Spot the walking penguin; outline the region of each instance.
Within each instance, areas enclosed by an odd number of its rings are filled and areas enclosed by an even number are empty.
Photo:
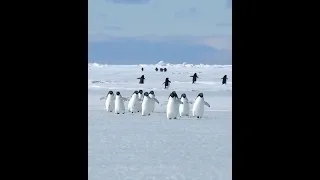
[[[144,78],[145,80],[144,75],[143,75],[139,78],[136,79],[140,79],[139,84],[144,84]]]
[[[167,68],[164,68],[164,72],[168,71],[167,70]]]
[[[197,76],[197,72],[196,74],[195,72],[193,76],[189,76],[193,78],[192,80],[192,84],[194,84],[196,82],[197,78],[200,78]]]
[[[144,71],[144,68],[142,66],[141,71]]]
[[[163,84],[165,85],[165,89],[167,89],[169,87],[169,83],[170,83],[172,82],[168,79],[170,78],[166,78],[164,83]]]
[[[163,68],[160,68],[160,72],[163,72]]]
[[[222,81],[222,84],[227,84],[227,78],[228,80],[227,75],[224,75],[222,79],[221,77]]]
[[[155,71],[158,71],[158,68],[156,66]]]

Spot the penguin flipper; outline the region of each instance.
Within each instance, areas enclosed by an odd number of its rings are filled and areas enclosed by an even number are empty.
[[[100,100],[107,98],[104,96],[105,97],[101,97]]]
[[[155,102],[159,104],[159,101],[155,98],[153,98]]]
[[[210,107],[209,103],[205,101],[204,100],[204,104],[209,107]]]

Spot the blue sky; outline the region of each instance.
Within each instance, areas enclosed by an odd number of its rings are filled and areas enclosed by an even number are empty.
[[[143,63],[152,64],[162,60],[163,61],[173,63],[180,63],[184,62],[191,63],[224,64],[231,64],[232,40],[232,5],[231,0],[88,0],[88,36],[89,62],[94,62],[112,64],[139,64]]]

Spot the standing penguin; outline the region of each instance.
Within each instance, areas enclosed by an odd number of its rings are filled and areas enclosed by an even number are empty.
[[[154,91],[150,91],[149,94],[150,99],[151,98],[155,98],[155,94]],[[155,101],[154,103],[151,103],[150,106],[151,112],[154,112],[155,105]]]
[[[144,78],[145,80],[144,75],[143,75],[139,78],[136,79],[140,79],[139,84],[144,84]]]
[[[170,78],[166,78],[164,83],[162,85],[164,84],[165,85],[165,89],[167,89],[169,87],[169,83],[170,83],[172,82],[168,79]]]
[[[158,68],[156,66],[155,71],[158,71]]]
[[[120,92],[116,92],[115,103],[115,108],[114,112],[117,114],[121,114],[119,113],[125,114],[125,111],[124,100],[127,100],[121,96]]]
[[[173,119],[177,119],[178,113],[177,106],[178,104],[182,104],[182,102],[177,98],[176,94],[172,93],[171,93],[169,97],[169,99],[167,105],[166,111],[167,119],[170,119],[170,121],[173,117]]]
[[[187,98],[185,93],[184,92],[181,96],[180,101],[184,104],[180,104],[179,107],[179,111],[180,117],[185,116],[189,116],[190,109],[189,106],[188,98]]]
[[[107,96],[105,97],[100,98],[100,100],[107,98],[106,99],[105,103],[105,107],[107,111],[108,112],[112,112],[114,110],[115,104],[115,97],[113,93],[113,91],[109,91]]]
[[[150,115],[151,111],[151,104],[154,104],[156,101],[159,105],[159,101],[155,98],[151,98],[150,99],[149,94],[150,93],[146,92],[145,91],[143,100],[142,105],[142,112],[141,110],[142,116]]]
[[[140,101],[137,103],[138,108],[138,112],[141,112],[142,109],[141,104],[142,106],[142,101],[144,97],[143,92],[143,90],[139,90],[138,93],[138,97]]]
[[[221,77],[222,81],[222,85],[225,84],[227,84],[227,78],[228,80],[227,75],[224,75],[222,79]]]
[[[192,83],[193,85],[196,81],[198,77],[199,78],[197,75],[197,72],[196,74],[195,72],[193,76],[189,76],[192,77]]]
[[[128,111],[132,113],[140,112],[138,111],[140,110],[139,106],[141,106],[141,102],[139,101],[141,101],[138,96],[138,91],[134,91],[134,92],[131,97],[128,104]]]
[[[164,68],[164,72],[168,71],[167,70],[167,68]]]
[[[142,66],[141,71],[144,71],[144,68]]]
[[[160,68],[160,72],[163,72],[163,68]]]
[[[209,107],[211,106],[205,101],[204,100],[203,93],[199,93],[195,101],[194,100],[193,111],[193,116],[196,116],[198,118],[202,118],[202,117],[204,110],[204,105],[208,106]]]

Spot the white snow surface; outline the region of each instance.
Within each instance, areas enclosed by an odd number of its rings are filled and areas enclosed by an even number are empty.
[[[232,180],[232,65],[194,65],[185,63],[174,65],[161,62],[162,67],[166,67],[169,71],[163,72],[153,70],[160,65],[102,65],[91,63],[88,67],[88,129],[88,160],[89,180]],[[153,91],[160,103],[155,105],[155,112],[148,116],[143,116],[139,113],[132,114],[127,111],[128,100],[125,102],[126,114],[119,115],[106,112],[104,105],[104,101],[99,98],[107,94],[110,89],[115,92],[120,91],[123,97],[130,97],[134,90]],[[166,120],[166,102],[171,91],[176,91],[179,97],[185,92],[189,101],[194,101],[198,93],[202,92],[206,101],[210,104],[210,108],[205,106],[204,118],[200,119],[192,117],[184,117],[173,120]],[[163,83],[167,76],[172,83],[168,89],[164,89]],[[200,77],[195,84],[191,84],[191,77],[195,72]],[[221,79],[224,75],[228,76],[227,85],[221,85]],[[138,84],[141,74],[145,75],[145,84]],[[145,71],[140,71],[143,66]],[[190,112],[193,106],[190,105]]]

